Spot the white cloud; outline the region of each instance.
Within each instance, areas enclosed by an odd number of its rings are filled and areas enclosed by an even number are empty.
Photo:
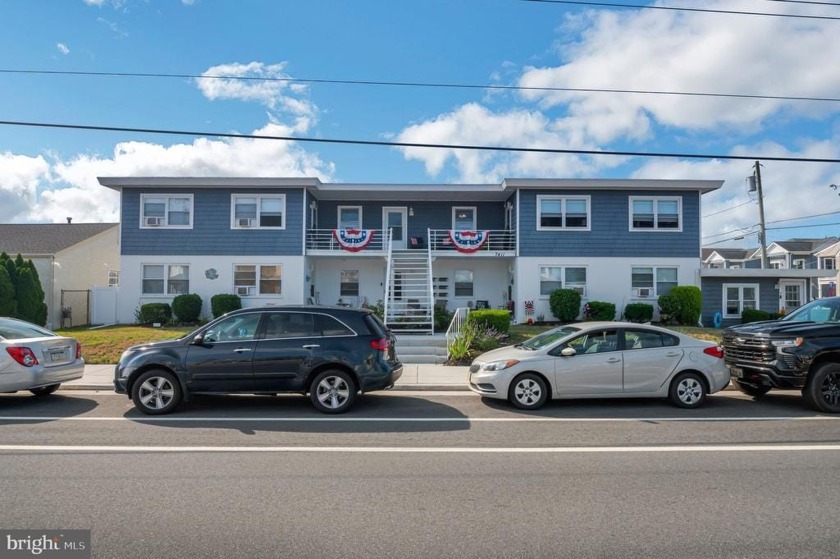
[[[129,34],[121,29],[117,24],[106,19],[101,17],[97,18],[97,22],[108,27],[116,38],[124,38],[129,36]]]
[[[108,0],[83,0],[85,4],[95,6],[101,6]]]
[[[60,42],[56,44],[56,48],[63,54],[66,55],[70,53],[70,49],[63,43]]]
[[[42,156],[32,157],[5,152],[0,154],[0,222],[7,223],[24,223],[32,220],[30,216],[35,212],[38,186],[50,180],[49,165]],[[34,221],[44,221],[36,217]]]

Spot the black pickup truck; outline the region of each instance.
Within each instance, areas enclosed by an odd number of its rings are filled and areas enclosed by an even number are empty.
[[[772,389],[800,390],[807,403],[816,410],[831,413],[840,413],[840,296],[816,300],[801,307],[780,320],[752,323],[731,327],[724,331],[722,345],[725,351],[725,361],[731,372],[733,384],[743,392],[754,397],[760,397]]]

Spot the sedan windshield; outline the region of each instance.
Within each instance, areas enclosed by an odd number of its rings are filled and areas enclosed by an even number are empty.
[[[55,337],[54,333],[38,326],[21,321],[11,320],[0,320],[0,338],[10,340],[31,338],[44,337]]]
[[[527,349],[538,350],[551,345],[559,340],[579,331],[579,329],[571,326],[561,326],[547,331],[527,340],[518,346]]]
[[[840,321],[840,299],[836,298],[819,299],[800,307],[780,320],[794,322],[836,322]]]

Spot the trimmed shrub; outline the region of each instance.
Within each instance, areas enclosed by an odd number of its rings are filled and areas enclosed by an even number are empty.
[[[510,325],[510,313],[506,310],[482,309],[471,311],[467,316],[466,324],[473,325],[478,330],[490,328],[499,333],[508,333]]]
[[[570,322],[576,320],[580,313],[581,296],[578,291],[571,289],[557,289],[550,296],[550,309],[553,315],[561,322]]]
[[[234,294],[218,294],[211,297],[211,311],[214,318],[216,318],[234,310],[242,308],[240,297]]]
[[[611,321],[615,319],[616,311],[616,307],[614,303],[598,301],[591,301],[584,306],[584,313],[587,320],[604,321]]]
[[[164,324],[169,322],[172,317],[172,311],[171,306],[167,303],[149,303],[141,305],[137,318],[139,323],[148,325],[149,324],[159,323]]]
[[[196,294],[182,294],[175,297],[172,302],[172,312],[180,323],[194,323],[198,321],[201,311],[203,302],[200,296]]]
[[[694,326],[698,324],[702,309],[702,293],[699,287],[693,286],[677,286],[671,289],[669,295],[675,298],[679,304],[679,310],[676,315],[677,322],[682,325],[687,326]]]
[[[628,322],[641,323],[651,322],[653,315],[653,306],[645,303],[631,303],[625,306],[624,317]]]
[[[15,289],[4,266],[0,265],[0,316],[12,317],[17,314],[17,300],[15,294]]]
[[[741,316],[741,320],[743,324],[754,322],[766,321],[771,320],[775,320],[779,318],[779,315],[775,313],[771,313],[757,309],[744,309]]]
[[[664,325],[676,320],[680,312],[680,300],[670,294],[660,295],[658,302],[660,317],[660,322]]]
[[[434,332],[446,332],[454,316],[454,313],[448,311],[446,307],[442,305],[435,305],[433,310],[434,314]]]
[[[42,295],[39,299],[39,292],[44,293],[37,280],[29,267],[24,266],[19,271],[16,295],[18,306],[18,317],[23,320],[42,326],[46,325],[46,315],[42,312],[43,300]]]

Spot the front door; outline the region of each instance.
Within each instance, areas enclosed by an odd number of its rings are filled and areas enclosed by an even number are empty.
[[[780,281],[779,288],[779,307],[784,310],[786,314],[804,304],[804,286],[802,281]]]
[[[406,236],[407,214],[407,209],[404,207],[383,207],[383,228],[386,232],[390,229],[392,233],[392,248],[398,250],[407,248]]]

